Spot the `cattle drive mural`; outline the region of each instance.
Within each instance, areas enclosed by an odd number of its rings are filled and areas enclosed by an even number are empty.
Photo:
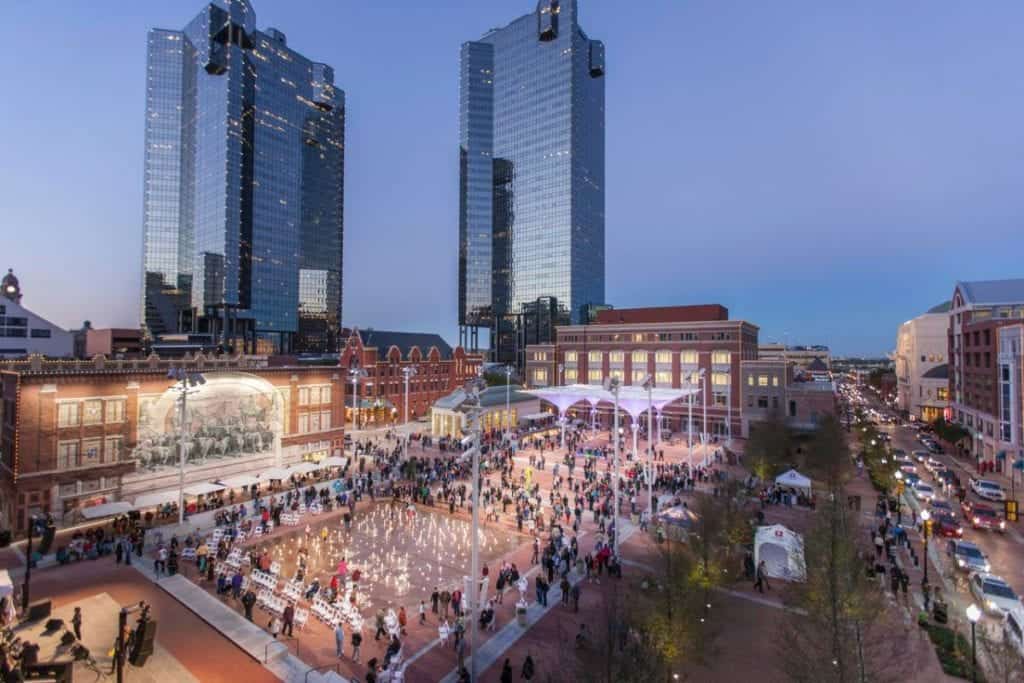
[[[185,446],[186,466],[195,466],[256,456],[275,455],[279,452],[284,400],[275,387],[259,377],[239,374],[206,374],[206,382],[188,395]],[[179,466],[179,427],[178,392],[170,389],[161,395],[139,397],[138,440],[133,453],[139,471],[152,472]]]

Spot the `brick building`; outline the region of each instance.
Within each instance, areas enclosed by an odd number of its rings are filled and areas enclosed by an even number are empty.
[[[1020,450],[1021,403],[1017,397],[1020,392],[1018,380],[1020,364],[1019,327],[1024,317],[1024,279],[1011,280],[958,282],[955,287],[949,317],[948,348],[951,419],[961,424],[971,435],[971,452],[977,460],[994,462],[998,453],[1005,451],[1017,454]]]
[[[78,521],[81,509],[95,504],[134,499],[139,495],[178,489],[179,454],[178,397],[167,371],[176,366],[202,373],[205,382],[188,396],[185,483],[213,482],[224,477],[256,473],[274,467],[341,454],[344,443],[343,419],[344,373],[336,367],[269,366],[266,357],[205,357],[200,354],[192,359],[168,360],[155,357],[133,360],[46,361],[37,356],[0,365],[0,527],[24,529],[27,513],[50,513],[64,526]]]
[[[729,319],[728,310],[721,305],[701,305],[600,310],[591,324],[558,327],[555,344],[527,346],[526,381],[531,388],[563,384],[600,384],[608,376],[618,376],[624,385],[640,385],[648,374],[654,378],[657,387],[681,388],[687,381],[699,383],[699,371],[704,370],[708,396],[708,431],[715,435],[740,435],[742,427],[740,373],[741,362],[758,358],[758,327],[746,321]],[[663,429],[685,431],[687,406],[678,403],[667,406],[662,415]],[[599,409],[602,421],[607,421],[610,408],[602,404]],[[702,412],[702,403],[694,408],[695,423]],[[731,417],[731,429],[726,427]]]
[[[741,363],[742,407],[742,436],[746,439],[758,421],[764,421],[774,414],[782,417],[791,428],[804,431],[816,429],[824,417],[836,414],[836,401],[834,384],[830,381],[801,381],[796,375],[800,368],[798,364],[779,358],[746,360]]]
[[[355,329],[348,335],[338,361],[346,381],[351,388],[350,368],[359,367],[367,373],[358,379],[357,418],[359,427],[387,424],[404,419],[405,385],[404,369],[415,368],[416,374],[409,380],[409,420],[415,420],[426,416],[435,401],[449,394],[476,375],[483,361],[483,355],[467,353],[462,347],[452,348],[439,334],[415,333]],[[346,421],[352,421],[351,395],[344,408]]]

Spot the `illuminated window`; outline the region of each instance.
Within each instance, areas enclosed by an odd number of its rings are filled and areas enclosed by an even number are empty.
[[[533,356],[533,360],[540,361],[547,361],[547,352],[534,352]]]
[[[648,355],[646,351],[641,351],[633,351],[631,355],[631,360],[634,365],[639,363],[646,364],[648,359]]]
[[[82,423],[85,425],[94,425],[101,424],[103,420],[103,404],[102,400],[97,399],[93,400],[87,400],[83,402]]]
[[[598,351],[589,351],[588,354],[588,362],[591,364],[598,364],[602,363],[602,352]]]
[[[623,371],[620,369],[612,369],[609,373],[609,377],[617,378],[621,382],[623,379]]]
[[[748,387],[749,386],[754,386],[755,381],[753,375],[748,375],[747,380]]]
[[[779,385],[779,378],[777,375],[773,375],[772,378],[772,386],[774,387],[778,387]]]
[[[578,359],[578,353],[575,351],[567,351],[565,354],[565,363],[576,363]]]
[[[603,373],[601,369],[588,369],[588,383],[593,384],[601,384],[603,380]]]
[[[672,360],[672,351],[656,351],[656,364],[671,364]]]
[[[537,369],[534,369],[532,375],[534,384],[540,385],[547,384],[548,376],[547,369],[541,368]]]
[[[698,364],[698,354],[696,350],[684,350],[680,352],[680,362],[684,364]]]
[[[63,402],[58,405],[58,427],[65,427],[78,426],[79,422],[79,406],[78,402]]]
[[[758,386],[763,387],[767,387],[769,384],[769,375],[758,375]]]
[[[613,351],[609,353],[609,363],[622,364],[624,361],[624,351]]]
[[[578,374],[577,369],[573,368],[568,368],[564,370],[564,380],[566,384],[576,383],[578,379]]]
[[[656,384],[657,386],[666,387],[670,387],[672,384],[672,373],[669,371],[657,371],[655,376]]]
[[[712,351],[712,364],[729,364],[731,361],[731,353],[728,351]]]
[[[646,370],[640,369],[634,369],[632,372],[632,385],[642,385],[644,381],[647,376]]]
[[[730,381],[730,377],[729,373],[721,373],[717,372],[712,374],[712,384],[716,386],[725,386],[729,385]]]

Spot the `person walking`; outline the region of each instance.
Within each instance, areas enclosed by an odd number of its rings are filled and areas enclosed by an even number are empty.
[[[374,638],[375,641],[379,641],[381,635],[386,635],[385,622],[385,612],[381,607],[375,615],[375,620],[376,630]]]
[[[520,678],[528,681],[532,680],[535,674],[535,666],[531,655],[528,653],[523,663]]]
[[[253,621],[253,608],[257,599],[255,593],[250,589],[248,589],[242,598],[242,602],[244,609],[246,619],[251,622]]]
[[[352,659],[354,663],[359,663],[360,659],[360,652],[362,640],[362,636],[361,632],[357,630],[353,630],[350,641],[352,646]]]
[[[447,619],[449,606],[452,597],[450,592],[446,589],[441,592],[440,597],[441,611],[441,615],[443,619]]]
[[[290,602],[285,608],[282,615],[283,621],[283,625],[282,632],[289,637],[293,637],[294,609],[294,604]]]
[[[421,599],[419,606],[419,623],[421,626],[426,624],[426,606],[425,602]]]
[[[512,677],[513,673],[509,658],[506,658],[500,675],[500,683],[512,683]]]
[[[82,641],[82,634],[81,630],[82,624],[82,615],[81,608],[76,606],[74,609],[74,613],[71,621],[75,637],[78,641]]]
[[[753,587],[763,594],[766,587],[770,592],[770,585],[768,584],[766,572],[766,565],[764,560],[761,560],[757,567],[756,574],[756,579]]]
[[[431,610],[433,614],[438,615],[439,613],[439,608],[440,594],[437,587],[435,586],[431,595]]]
[[[336,655],[339,659],[343,657],[344,653],[345,636],[344,627],[344,621],[339,621],[334,631],[336,648]]]

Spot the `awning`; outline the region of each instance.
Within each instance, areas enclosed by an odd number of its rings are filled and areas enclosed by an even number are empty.
[[[321,469],[321,466],[315,463],[309,462],[303,462],[293,466],[288,469],[288,472],[301,475],[308,474],[314,471]]]
[[[13,584],[7,569],[2,569],[0,572],[0,597],[11,595],[13,592]]]
[[[549,419],[553,419],[557,417],[554,413],[544,412],[537,413],[531,414],[525,416],[520,419],[526,421]]]
[[[134,508],[138,510],[155,507],[167,503],[178,501],[179,491],[175,489],[146,494],[136,497],[133,504]]]
[[[254,484],[258,484],[259,480],[254,476],[242,474],[218,480],[218,483],[229,489],[248,487]]]
[[[332,456],[325,459],[319,463],[323,467],[345,467],[348,461],[346,457]]]
[[[292,472],[284,468],[272,468],[262,472],[261,472],[259,476],[262,481],[277,480],[283,480],[289,478]]]
[[[132,503],[124,501],[96,505],[83,508],[80,511],[83,518],[88,519],[96,519],[104,517],[126,514],[133,509]]]
[[[184,487],[184,494],[190,496],[195,496],[204,495],[221,491],[226,488],[222,485],[204,482],[203,482]]]

